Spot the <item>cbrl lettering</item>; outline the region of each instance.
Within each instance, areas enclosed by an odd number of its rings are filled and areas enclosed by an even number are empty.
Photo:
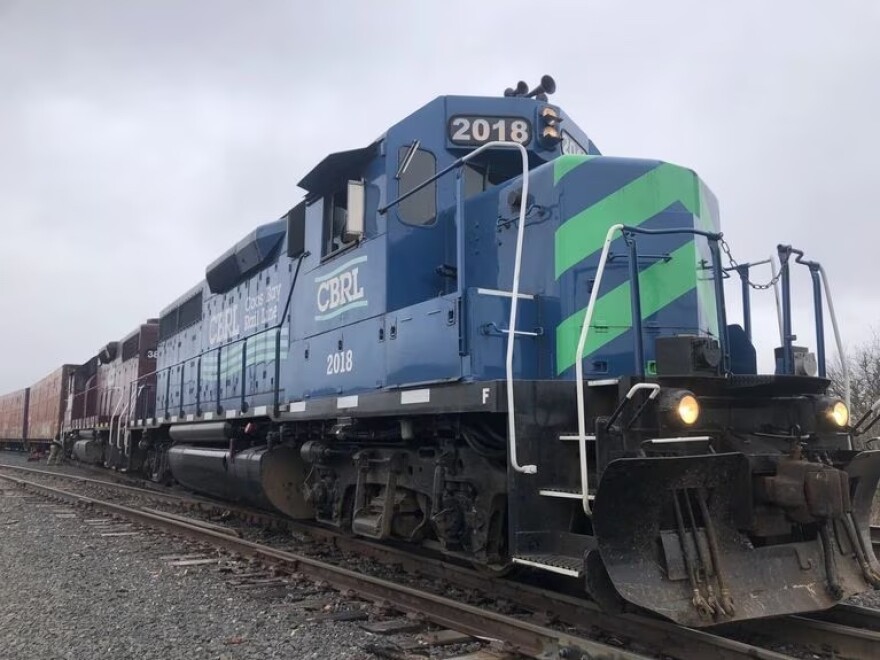
[[[358,266],[322,282],[317,288],[317,308],[323,313],[364,298],[365,294],[364,289],[358,284]]]
[[[224,342],[236,337],[240,334],[240,330],[237,307],[231,307],[211,316],[209,323],[209,343],[212,345],[217,343]]]

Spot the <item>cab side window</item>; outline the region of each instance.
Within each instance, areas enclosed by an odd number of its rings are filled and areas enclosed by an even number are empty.
[[[348,203],[346,190],[344,188],[327,195],[324,199],[324,204],[322,256],[326,256],[346,247],[345,237]]]
[[[400,195],[407,193],[436,173],[436,158],[431,152],[418,148],[414,150],[409,146],[401,146],[398,152],[399,190]],[[437,187],[436,181],[429,184],[400,203],[398,212],[401,220],[407,224],[423,226],[430,225],[435,222],[437,213],[437,204],[436,199]]]
[[[365,183],[361,180],[348,180],[342,187],[338,187],[324,197],[323,214],[322,257],[325,258],[355,245],[364,238],[366,191]]]

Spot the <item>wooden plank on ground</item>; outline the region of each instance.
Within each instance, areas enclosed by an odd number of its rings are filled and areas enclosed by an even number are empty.
[[[211,564],[217,564],[219,560],[216,558],[195,558],[193,559],[186,559],[171,561],[169,565],[177,567],[184,566],[195,566]]]

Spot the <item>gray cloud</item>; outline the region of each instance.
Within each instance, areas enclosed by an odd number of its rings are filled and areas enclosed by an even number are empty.
[[[880,107],[878,31],[880,10],[871,0],[822,3],[748,1],[731,4],[696,2],[428,2],[337,3],[197,1],[0,1],[0,300],[1,392],[28,384],[62,362],[80,361],[158,311],[202,276],[205,264],[258,223],[278,216],[301,197],[294,182],[328,152],[363,145],[417,107],[439,94],[496,94],[519,78],[533,81],[547,71],[560,83],[555,100],[574,116],[606,154],[660,158],[695,168],[718,195],[725,231],[739,258],[761,258],[779,242],[793,242],[828,265],[846,335],[856,341],[880,318],[880,300],[872,274],[879,231],[872,217]],[[768,352],[774,341],[772,298],[766,295],[756,303],[761,348]],[[806,340],[810,311],[805,272],[798,316]]]

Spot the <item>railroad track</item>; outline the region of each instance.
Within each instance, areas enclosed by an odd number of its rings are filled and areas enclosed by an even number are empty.
[[[432,622],[478,637],[505,640],[512,651],[534,658],[573,657],[636,659],[644,656],[605,644],[462,603],[440,596],[353,571],[305,556],[280,550],[231,535],[179,517],[118,504],[71,492],[0,473],[0,478],[54,499],[112,514],[143,525],[202,542],[234,552],[252,556],[308,575],[312,580],[325,582],[340,592],[350,591],[365,599],[391,604],[395,609],[419,615]]]
[[[172,505],[204,511],[234,511],[247,520],[282,526],[332,543],[340,549],[401,566],[404,570],[440,579],[464,588],[477,590],[512,603],[547,619],[583,630],[589,628],[614,637],[624,644],[635,642],[655,653],[684,659],[709,657],[781,659],[791,657],[757,645],[791,644],[809,652],[841,658],[872,658],[880,646],[880,612],[866,608],[838,607],[824,614],[735,624],[710,631],[688,629],[667,622],[636,615],[613,615],[602,612],[592,602],[516,581],[498,579],[468,568],[383,544],[365,541],[269,514],[193,496],[167,492],[52,471],[0,464],[0,470],[11,470],[48,478],[130,493]],[[0,473],[0,477],[42,494],[74,504],[85,505],[175,533],[291,567],[341,589],[354,591],[369,599],[381,599],[407,612],[417,612],[436,623],[474,635],[495,637],[507,641],[516,652],[533,657],[579,657],[586,652],[591,657],[644,657],[637,654],[574,634],[563,633],[549,627],[476,608],[376,578],[370,578],[314,558],[242,539],[226,529],[195,519],[141,507],[129,507]],[[480,620],[485,613],[493,620]]]

